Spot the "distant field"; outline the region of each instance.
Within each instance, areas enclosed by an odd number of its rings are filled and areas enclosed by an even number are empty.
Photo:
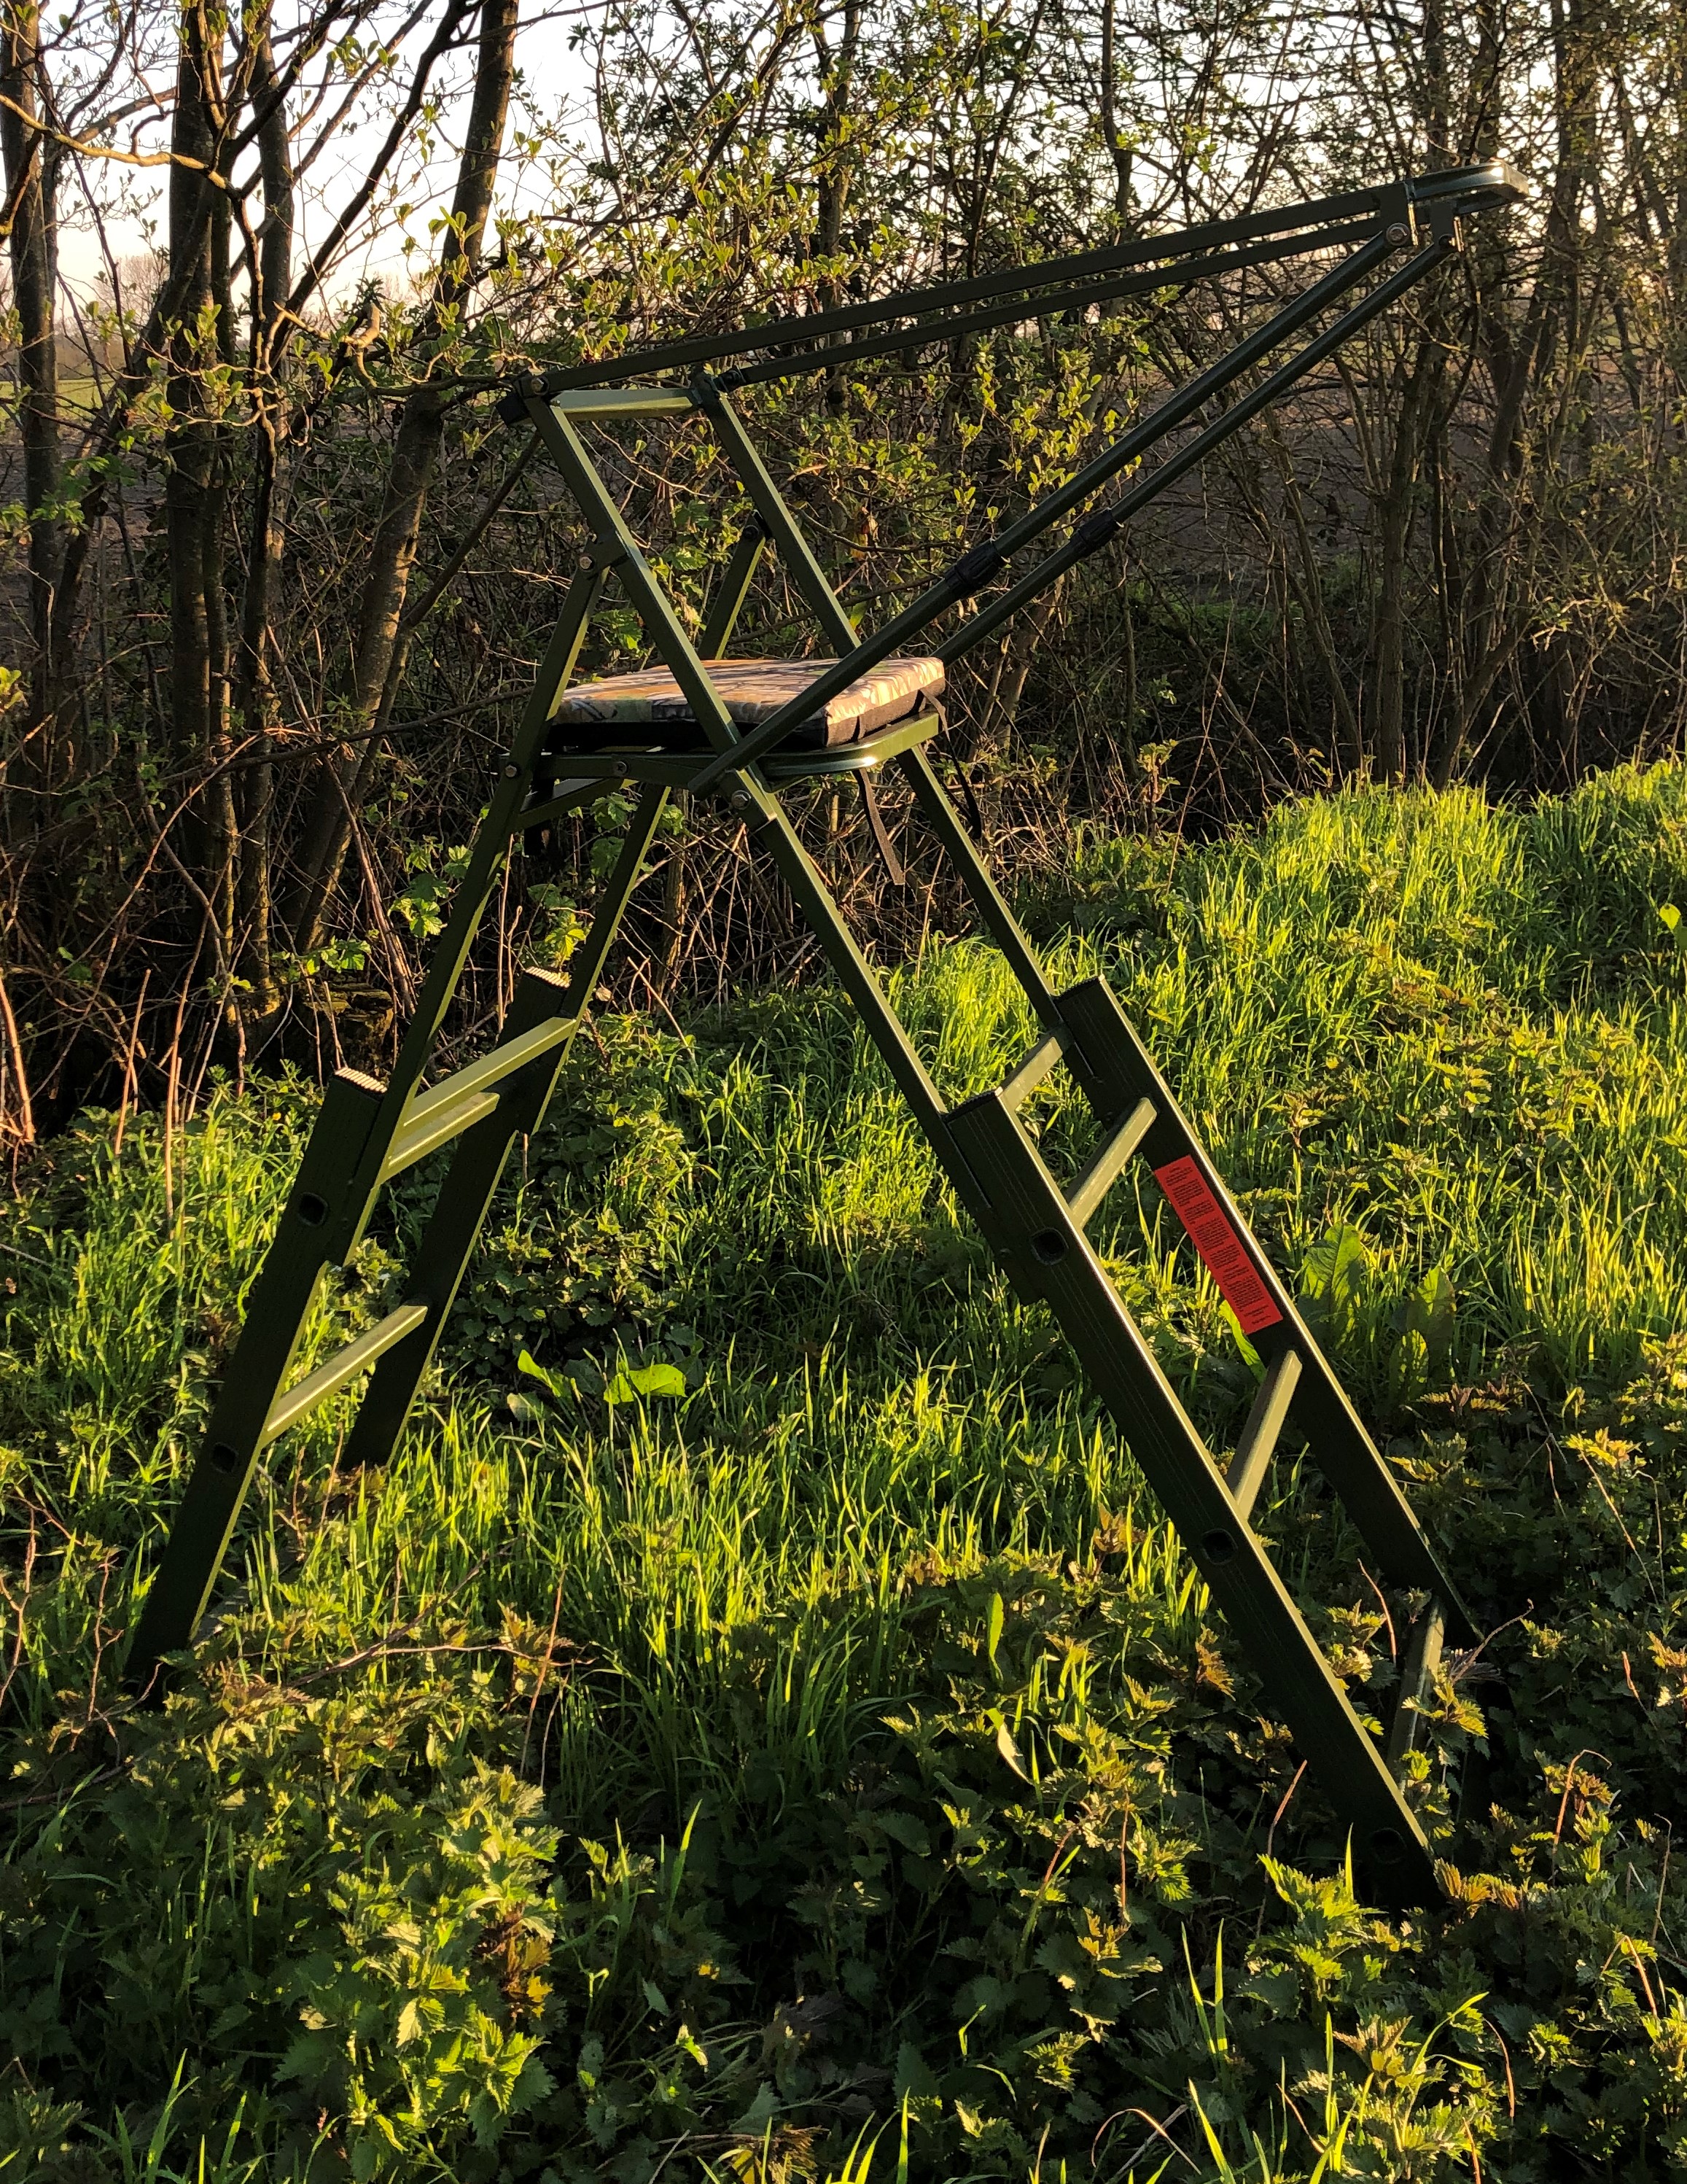
[[[384,1475],[337,1473],[346,1399],[281,1445],[242,1522],[220,1620],[164,1717],[135,1716],[119,1694],[120,1647],[314,1102],[292,1083],[214,1103],[167,1147],[153,1119],[93,1117],[41,1156],[0,1224],[3,1755],[10,1837],[0,1922],[0,2177],[793,2179],[1663,2178],[1687,2164],[1687,1859],[1672,1846],[1687,1776],[1687,770],[1615,774],[1522,814],[1458,795],[1369,794],[1285,807],[1259,835],[1189,851],[1168,842],[1076,839],[1066,883],[1026,906],[1066,974],[1111,977],[1288,1270],[1342,1268],[1313,1301],[1341,1366],[1492,1641],[1444,1687],[1417,1798],[1455,1867],[1445,1914],[1384,1919],[1353,1901],[1337,1836],[1118,1438],[1093,1407],[1040,1313],[1017,1306],[983,1256],[842,1001],[827,989],[760,994],[685,1028],[613,1018],[578,1048],[554,1113],[504,1193],[424,1415]],[[1099,1231],[1172,1377],[1216,1428],[1250,1401],[1250,1368],[1149,1191]],[[1284,1461],[1263,1526],[1311,1593],[1349,1582],[1319,1630],[1362,1706],[1387,1709],[1393,1636],[1322,1490]],[[899,990],[946,1092],[997,1081],[1031,1035],[1016,989],[981,948],[935,945]],[[1499,1670],[1514,1697],[1483,1824],[1454,1844],[1447,1808]],[[321,1350],[381,1310],[400,1237],[390,1226],[318,1318]],[[1059,1149],[1078,1121],[1050,1089],[1031,1112]]]

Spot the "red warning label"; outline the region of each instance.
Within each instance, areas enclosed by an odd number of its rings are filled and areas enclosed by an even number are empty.
[[[1191,1240],[1244,1332],[1250,1335],[1280,1321],[1282,1318],[1235,1230],[1192,1158],[1187,1156],[1155,1170],[1155,1179],[1181,1220]]]

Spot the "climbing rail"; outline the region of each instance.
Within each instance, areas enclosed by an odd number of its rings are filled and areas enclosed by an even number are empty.
[[[1394,1901],[1427,1901],[1436,1887],[1431,1850],[1400,1786],[1444,1646],[1475,1644],[1471,1620],[1395,1480],[1177,1100],[1104,981],[1055,991],[931,762],[945,670],[1459,249],[1464,218],[1517,201],[1523,180],[1497,161],[795,319],[689,340],[516,381],[499,414],[532,428],[591,534],[498,777],[393,1072],[386,1084],[345,1069],[331,1080],[130,1649],[131,1680],[155,1691],[164,1657],[192,1643],[262,1451],[354,1378],[369,1376],[342,1459],[353,1467],[390,1456],[423,1381],[512,1144],[536,1127],[594,994],[671,793],[722,795],[788,885],[957,1194],[1022,1296],[1045,1304],[1116,1424],[1352,1841],[1370,1887]],[[990,326],[1183,287],[1235,269],[1345,252],[1230,352],[867,636],[858,631],[750,439],[730,396],[757,381],[839,368]],[[895,766],[1041,1027],[1036,1044],[999,1086],[956,1106],[945,1104],[780,798],[788,783],[830,776],[869,784]],[[511,842],[626,782],[637,785],[637,807],[590,930],[565,974],[524,972],[495,1047],[432,1086],[422,1082]],[[1208,1447],[1127,1310],[1088,1234],[1109,1192],[1137,1162],[1145,1163],[1263,1364],[1260,1390],[1233,1450]],[[1276,1454],[1306,1448],[1339,1499],[1410,1630],[1391,1724],[1376,1738],[1321,1651],[1252,1518]],[[693,643],[592,455],[591,426],[665,415],[705,420],[754,509]],[[300,1336],[325,1270],[351,1258],[386,1183],[445,1145],[454,1149],[394,1310],[303,1379],[291,1380]],[[726,657],[760,559],[770,549],[813,617],[827,655],[782,662]],[[1029,1095],[1056,1068],[1069,1072],[1092,1114],[1096,1143],[1081,1173],[1063,1183],[1024,1119]],[[573,683],[592,617],[611,580],[636,611],[660,671]],[[1200,426],[1014,578],[1010,566],[1047,532],[1189,424]],[[928,654],[904,648],[958,608],[969,610]]]

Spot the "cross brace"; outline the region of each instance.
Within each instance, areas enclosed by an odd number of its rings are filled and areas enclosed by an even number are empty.
[[[192,1644],[262,1451],[341,1388],[368,1374],[342,1461],[350,1467],[390,1457],[426,1375],[513,1142],[536,1127],[603,973],[671,791],[724,794],[779,872],[855,1006],[955,1190],[1021,1295],[1048,1306],[1353,1841],[1369,1887],[1393,1902],[1424,1902],[1436,1892],[1433,1856],[1399,1783],[1444,1645],[1476,1642],[1468,1616],[1384,1461],[1179,1106],[1105,982],[1089,978],[1057,994],[933,766],[927,745],[942,722],[929,706],[860,743],[818,752],[782,748],[796,720],[994,577],[1012,554],[1408,242],[1413,256],[1116,504],[1079,523],[1065,545],[972,619],[941,649],[951,659],[1115,530],[1150,497],[1456,248],[1460,197],[1430,177],[1427,233],[1397,216],[1413,185],[1372,193],[1369,228],[1349,257],[1234,352],[872,636],[860,638],[723,392],[704,376],[686,387],[521,389],[519,402],[592,532],[503,765],[392,1075],[385,1084],[345,1069],[331,1080],[130,1649],[131,1681],[156,1691],[165,1657]],[[785,782],[895,766],[1038,1019],[1039,1039],[999,1086],[956,1106],[945,1104],[779,797]],[[526,971],[493,1049],[432,1086],[421,1083],[512,839],[628,781],[637,785],[637,807],[591,928],[565,975]],[[1088,1240],[1088,1228],[1118,1178],[1145,1162],[1264,1365],[1258,1396],[1227,1463],[1204,1441]],[[1250,1521],[1275,1452],[1304,1446],[1345,1508],[1381,1582],[1403,1597],[1412,1616],[1400,1695],[1384,1744],[1372,1738]],[[699,413],[710,423],[754,510],[693,643],[605,483],[582,436],[595,422],[663,413]],[[555,721],[606,582],[614,577],[707,739],[704,750],[671,749],[654,731],[612,750],[558,752]],[[455,1147],[393,1311],[299,1380],[291,1378],[298,1343],[326,1269],[350,1260],[387,1182],[444,1145]],[[770,721],[741,733],[704,663],[724,652],[764,551],[771,546],[838,659]],[[1069,1071],[1093,1115],[1098,1144],[1073,1183],[1061,1184],[1022,1117],[1028,1095],[1058,1066]]]

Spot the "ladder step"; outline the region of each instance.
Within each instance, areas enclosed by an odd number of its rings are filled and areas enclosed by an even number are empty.
[[[1287,1348],[1271,1363],[1254,1400],[1227,1476],[1227,1484],[1241,1518],[1247,1520],[1264,1478],[1303,1368],[1299,1353]]]
[[[1446,1629],[1446,1608],[1440,1598],[1433,1596],[1414,1621],[1402,1664],[1400,1685],[1390,1726],[1387,1755],[1389,1767],[1397,1778],[1423,1729],[1423,1714],[1419,1711],[1429,1696],[1440,1662]]]
[[[305,1416],[351,1379],[378,1360],[426,1318],[429,1307],[419,1301],[398,1307],[334,1355],[278,1399],[264,1421],[259,1446],[264,1446]]]
[[[1010,1108],[1016,1111],[1052,1071],[1069,1043],[1069,1034],[1062,1027],[1047,1034],[1001,1087],[1000,1095]]]
[[[552,1017],[524,1034],[493,1049],[489,1053],[417,1096],[411,1103],[379,1172],[384,1183],[491,1113],[498,1104],[498,1095],[491,1089],[548,1052],[571,1035],[576,1020],[571,1016]]]
[[[1156,1111],[1152,1102],[1144,1097],[1134,1106],[1075,1181],[1066,1198],[1074,1221],[1082,1228],[1087,1222],[1156,1119]]]
[[[380,1181],[386,1182],[497,1110],[501,1095],[494,1090],[468,1094],[431,1108],[426,1116],[407,1120],[396,1134],[380,1172]]]

